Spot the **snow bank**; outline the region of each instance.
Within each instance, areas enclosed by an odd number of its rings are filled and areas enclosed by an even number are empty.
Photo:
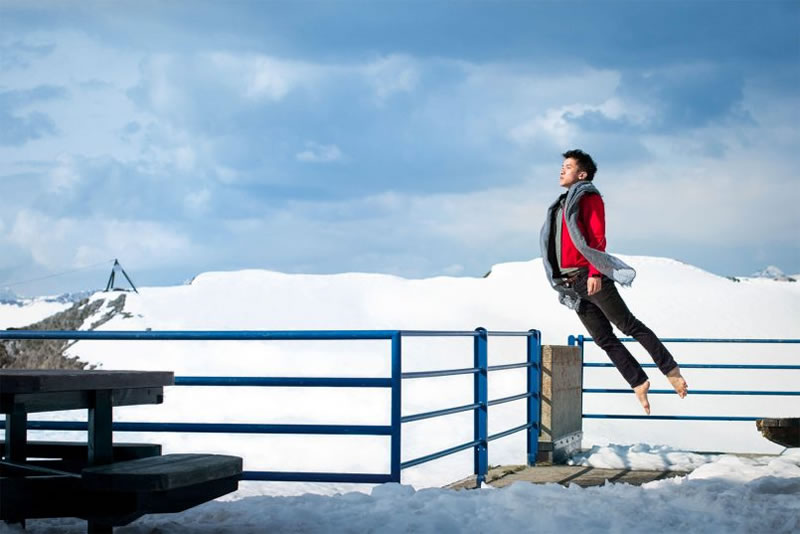
[[[643,470],[680,471],[689,472],[705,464],[717,461],[722,456],[715,454],[703,454],[678,450],[668,446],[640,444],[632,445],[619,445],[613,444],[608,446],[595,446],[588,450],[574,456],[567,461],[569,465],[591,466],[597,468]]]
[[[540,485],[518,482],[505,488],[458,492],[440,489],[415,490],[409,486],[388,484],[374,488],[370,494],[350,493],[329,496],[309,495],[290,497],[253,497],[231,502],[212,502],[179,514],[146,516],[130,526],[116,529],[117,534],[156,532],[162,534],[192,532],[223,532],[386,533],[499,532],[582,532],[595,533],[647,531],[682,534],[686,532],[791,533],[800,530],[800,450],[779,457],[746,459],[727,455],[702,466],[688,476],[652,482],[640,487],[613,483],[584,489],[574,485],[566,487],[555,484]],[[27,532],[32,534],[84,532],[85,523],[73,520],[31,520]],[[0,526],[0,532],[23,532],[19,527]]]

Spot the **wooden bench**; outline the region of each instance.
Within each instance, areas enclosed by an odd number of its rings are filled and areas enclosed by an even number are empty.
[[[238,479],[242,471],[242,458],[234,456],[209,454],[169,454],[85,468],[81,474],[85,488],[93,490],[135,492],[163,491],[233,477]]]
[[[209,454],[168,454],[85,468],[81,473],[81,485],[87,492],[106,496],[117,504],[115,511],[107,516],[99,515],[94,511],[91,515],[81,516],[97,525],[112,526],[125,525],[145,514],[154,513],[172,513],[179,512],[237,490],[242,471],[242,458],[234,456]],[[128,513],[121,513],[118,503],[124,503]]]
[[[0,472],[0,492],[3,496],[3,505],[0,509],[0,519],[18,521],[28,518],[68,516],[86,519],[94,526],[91,530],[110,532],[112,527],[125,525],[146,514],[179,512],[237,490],[242,471],[242,458],[233,456],[208,454],[169,454],[118,462],[101,466],[86,467],[78,474],[50,472],[45,468],[40,475],[20,477],[13,474],[13,466],[2,465],[8,476]],[[48,507],[35,506],[35,504],[47,501]]]

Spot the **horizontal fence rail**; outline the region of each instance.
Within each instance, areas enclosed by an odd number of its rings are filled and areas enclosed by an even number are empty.
[[[800,344],[800,339],[753,338],[658,338],[665,343],[712,343],[716,344],[723,343],[746,344]],[[594,342],[593,338],[580,335],[576,336],[572,335],[568,338],[577,342],[583,341]],[[629,337],[618,338],[623,342],[632,342],[637,341],[633,338]]]
[[[754,396],[800,396],[800,391],[758,391],[736,390],[699,390],[691,389],[691,395],[731,395]],[[632,391],[629,389],[615,389],[593,388],[585,388],[581,391],[585,393],[623,393],[628,394]],[[656,390],[650,389],[647,394],[675,394],[675,390]]]
[[[178,386],[232,386],[255,387],[316,387],[373,388],[387,388],[392,386],[391,378],[346,378],[280,377],[217,377],[195,376],[176,376],[174,384]]]
[[[396,330],[336,330],[262,331],[102,331],[40,331],[6,330],[0,332],[0,339],[12,340],[16,339],[107,340],[131,340],[135,341],[156,340],[206,341],[241,340],[304,340],[308,341],[319,340],[368,340],[391,339],[401,332]]]
[[[762,418],[749,416],[671,415],[595,414],[583,413],[582,417],[586,419],[623,419],[646,420],[683,420],[706,421],[754,421]],[[743,338],[660,338],[663,343],[698,343],[769,344],[800,344],[800,339]],[[693,364],[680,364],[681,369],[755,370],[800,370],[800,365],[766,364]],[[690,395],[747,396],[800,396],[800,390],[783,391],[767,390],[691,390]],[[582,388],[583,394],[629,394],[631,389],[609,388]],[[595,341],[590,337],[570,335],[568,339],[569,346],[579,346],[583,361],[584,343]],[[613,363],[601,362],[582,362],[582,368],[604,368],[615,367]],[[674,390],[651,390],[647,393],[654,394],[675,394]],[[657,368],[655,363],[639,363],[643,368]],[[634,338],[618,338],[623,342],[634,342]]]
[[[524,332],[490,331],[479,327],[473,331],[394,330],[306,331],[35,331],[13,330],[0,331],[0,340],[42,340],[167,341],[296,341],[391,340],[391,377],[273,377],[175,376],[175,386],[202,387],[380,388],[391,388],[391,425],[348,425],[225,423],[141,422],[113,422],[112,429],[118,432],[165,432],[188,433],[268,434],[360,435],[390,436],[390,473],[333,473],[315,472],[245,471],[242,480],[370,483],[399,482],[402,470],[469,449],[474,449],[474,470],[478,485],[482,483],[488,470],[488,442],[523,431],[527,431],[527,459],[530,466],[534,464],[538,451],[541,344],[541,334],[537,329]],[[401,462],[401,424],[471,411],[474,415],[474,437],[472,441],[407,461]],[[461,369],[402,372],[402,337],[470,337],[474,338],[473,367]],[[401,416],[401,385],[403,379],[420,379],[472,374],[474,403],[422,413]],[[499,337],[527,337],[525,362],[488,367],[488,339],[489,335]],[[487,414],[489,406],[526,399],[526,424],[488,436]],[[487,397],[489,372],[511,370],[526,369],[526,392],[490,401]],[[27,421],[30,430],[87,431],[89,423],[78,421]]]
[[[112,424],[112,431],[125,432],[163,432],[186,433],[219,433],[242,434],[308,434],[331,435],[366,435],[385,436],[392,434],[392,426],[352,425],[325,425],[279,424],[232,423],[191,423],[169,422],[160,423],[150,422],[116,422]],[[86,431],[88,426],[87,422],[45,421],[28,421],[28,429],[38,430]]]
[[[738,369],[761,370],[800,370],[800,365],[775,365],[767,364],[763,365],[759,364],[680,364],[681,369]],[[586,362],[582,365],[585,368],[615,367],[613,363]],[[639,364],[644,368],[656,368],[657,364],[643,363]]]

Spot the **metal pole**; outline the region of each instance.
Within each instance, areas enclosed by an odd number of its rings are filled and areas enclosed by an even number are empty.
[[[527,407],[527,422],[530,426],[527,431],[527,461],[529,466],[535,465],[538,454],[538,440],[540,431],[541,409],[540,401],[541,381],[541,333],[537,330],[530,330],[527,342],[527,361],[529,365],[527,375],[527,391],[529,395]]]
[[[479,370],[474,376],[474,403],[480,405],[474,412],[474,439],[477,443],[474,450],[474,470],[476,477],[476,486],[480,488],[488,471],[488,350],[488,334],[486,329],[480,327],[476,329],[477,335],[474,339],[474,367]]]
[[[392,353],[391,354],[391,379],[392,383],[391,390],[391,455],[390,460],[391,477],[392,481],[400,483],[401,479],[401,406],[402,399],[401,392],[402,357],[401,334],[397,332],[392,335],[391,340]]]
[[[584,358],[584,337],[581,333],[581,335],[577,336],[577,344],[580,349],[580,359],[581,363],[580,384],[581,391],[580,400],[580,409],[581,417],[583,417],[584,410],[583,407],[583,399],[584,395],[582,391],[585,377]],[[576,339],[572,336],[570,336],[571,339]]]

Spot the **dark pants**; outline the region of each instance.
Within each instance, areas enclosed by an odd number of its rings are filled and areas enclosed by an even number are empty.
[[[587,291],[588,272],[582,271],[572,284],[573,289],[581,296],[581,303],[577,312],[580,319],[597,345],[605,351],[615,366],[632,388],[644,383],[648,378],[640,365],[613,332],[612,323],[623,333],[637,340],[648,352],[660,370],[665,375],[678,365],[665,346],[652,331],[632,314],[618,292],[613,280],[605,276],[602,277],[602,290],[589,297]]]

